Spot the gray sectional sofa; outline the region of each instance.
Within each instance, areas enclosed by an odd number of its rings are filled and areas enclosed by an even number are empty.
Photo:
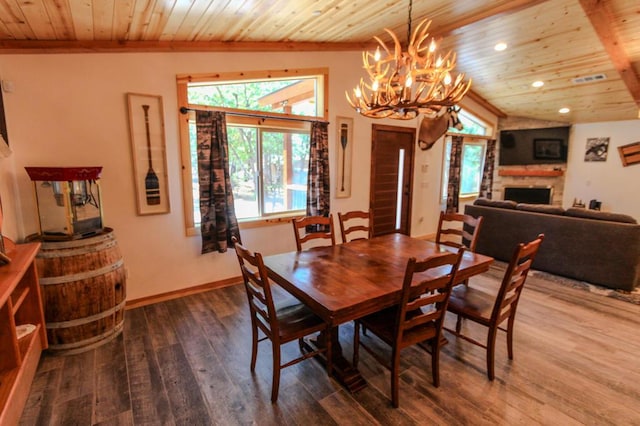
[[[545,233],[545,238],[533,265],[535,269],[611,288],[632,291],[640,282],[640,226],[631,216],[576,208],[563,209],[557,206],[516,203],[512,201],[497,201],[480,198],[471,205],[465,205],[465,213],[475,217],[480,216],[484,217],[478,240],[476,251],[503,261],[509,261],[517,243],[533,240],[539,233]]]

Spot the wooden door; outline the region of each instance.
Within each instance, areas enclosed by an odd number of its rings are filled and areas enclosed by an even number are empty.
[[[398,232],[408,235],[410,234],[411,210],[411,198],[413,177],[414,151],[416,130],[412,128],[381,125],[373,125],[372,134],[372,164],[370,182],[370,204],[373,214],[373,236]]]

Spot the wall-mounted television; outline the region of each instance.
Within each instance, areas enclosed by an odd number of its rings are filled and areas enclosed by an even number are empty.
[[[499,160],[500,165],[554,164],[566,163],[567,157],[570,126],[558,127],[529,129],[507,130],[500,131]]]

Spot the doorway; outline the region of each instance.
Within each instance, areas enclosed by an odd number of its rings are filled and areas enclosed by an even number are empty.
[[[414,152],[416,129],[412,128],[383,125],[372,125],[372,161],[370,183],[370,205],[373,216],[373,236],[394,233],[402,233],[410,236],[411,210],[411,200],[413,176]]]

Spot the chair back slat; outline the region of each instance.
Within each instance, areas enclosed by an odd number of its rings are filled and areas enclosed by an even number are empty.
[[[373,227],[373,216],[371,210],[367,211],[351,211],[344,213],[338,213],[338,216],[342,241],[344,243],[355,240],[362,239],[367,239],[372,237]],[[357,238],[353,236],[357,234]]]
[[[421,325],[437,321],[440,318],[441,314],[438,310],[430,310],[430,311],[410,319],[406,320],[405,325],[405,330],[412,330]]]
[[[398,311],[396,342],[398,349],[416,342],[414,341],[404,341],[403,337],[411,333],[413,339],[419,338],[421,329],[431,334],[432,330],[425,329],[425,325],[431,323],[438,337],[441,333],[444,316],[451,291],[464,249],[460,249],[457,253],[441,253],[419,261],[414,258],[409,259],[405,270],[400,307]],[[434,271],[442,272],[440,276],[434,279],[433,275]],[[429,278],[420,280],[418,279],[421,274],[429,275]]]
[[[440,215],[436,237],[437,244],[443,244],[458,248],[465,247],[474,252],[477,244],[478,235],[480,231],[483,220],[482,216],[476,218],[470,215],[458,213],[449,213],[441,212]]]
[[[515,311],[523,288],[527,277],[544,237],[541,233],[536,239],[526,244],[520,243],[515,249],[511,260],[506,271],[496,298],[492,314],[492,321],[497,321],[497,324],[510,316],[515,316]]]
[[[335,238],[332,214],[327,217],[321,216],[309,216],[297,219],[292,219],[297,251],[302,251],[302,245],[310,241],[317,239],[325,239],[330,241],[330,245],[335,245]]]
[[[409,311],[421,308],[424,306],[433,305],[433,304],[442,302],[446,299],[446,295],[442,293],[436,292],[430,293],[427,289],[427,293],[422,294],[421,296],[411,300],[407,304],[407,311]],[[442,286],[437,287],[441,288]]]

